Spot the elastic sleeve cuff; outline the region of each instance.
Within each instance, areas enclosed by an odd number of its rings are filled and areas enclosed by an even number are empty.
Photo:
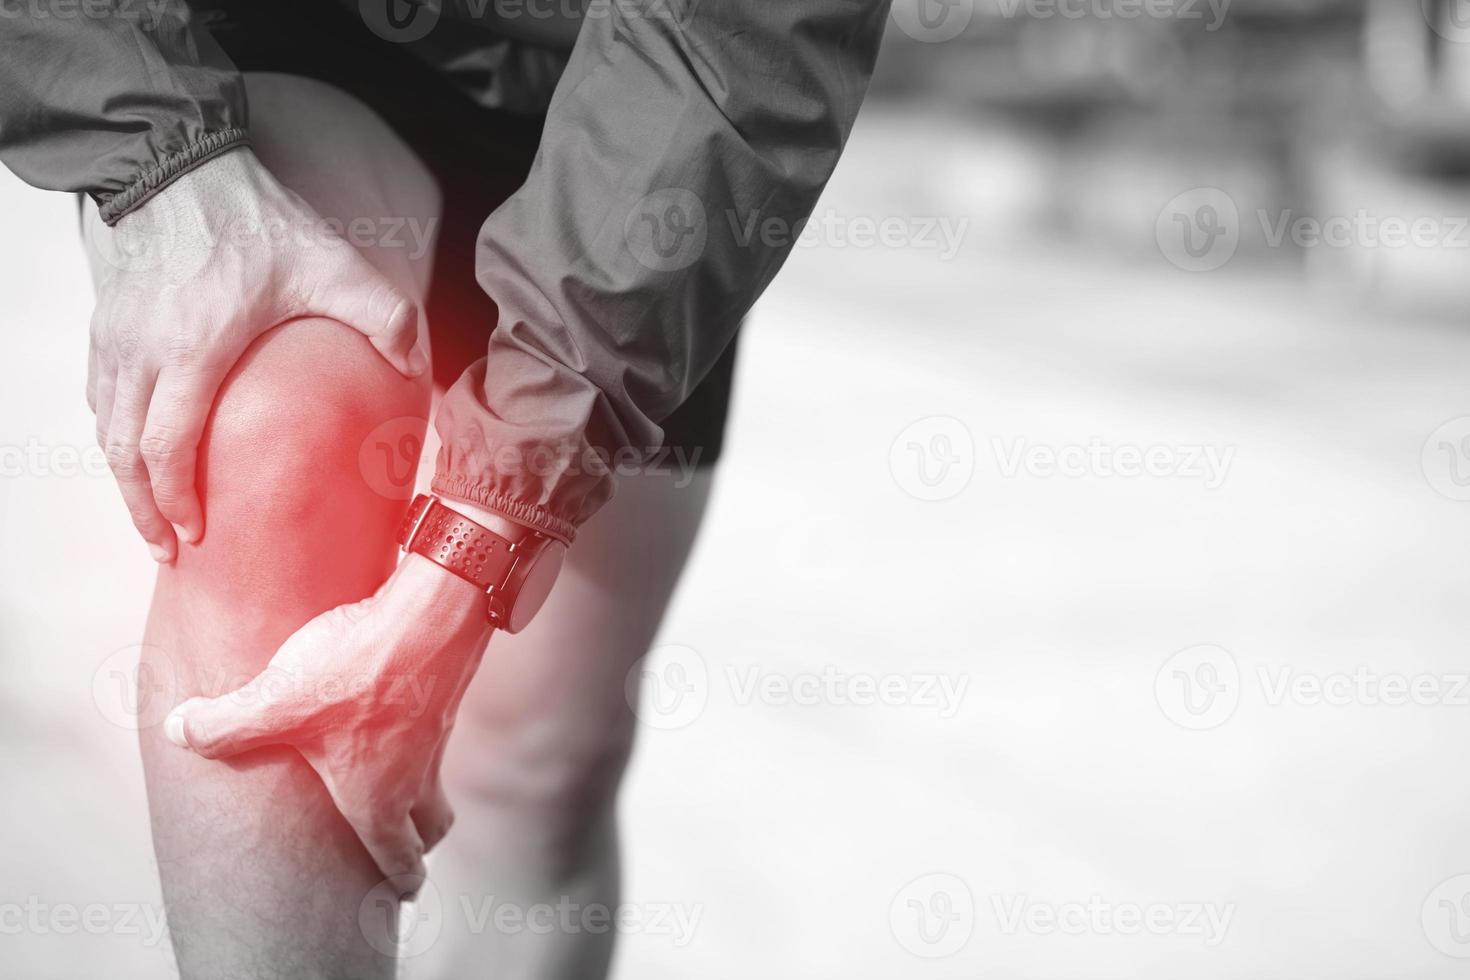
[[[453,478],[437,472],[431,484],[431,490],[440,496],[459,499],[495,512],[511,521],[534,528],[570,546],[576,536],[576,525],[553,514],[544,507],[515,500],[482,484],[473,483],[463,478]]]
[[[123,190],[105,198],[98,198],[99,215],[105,224],[111,226],[128,213],[139,207],[175,180],[213,158],[227,151],[250,143],[247,131],[239,127],[211,133],[168,156],[144,172]]]

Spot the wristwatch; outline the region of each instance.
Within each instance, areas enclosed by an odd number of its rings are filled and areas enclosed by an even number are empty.
[[[484,590],[487,595],[487,617],[493,628],[518,633],[543,605],[560,570],[567,550],[562,542],[534,529],[518,540],[510,540],[444,505],[437,497],[420,494],[414,501],[398,533],[398,541],[404,552],[421,555]]]

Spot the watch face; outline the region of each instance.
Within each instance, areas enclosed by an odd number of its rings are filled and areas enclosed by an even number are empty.
[[[527,625],[545,602],[560,572],[567,550],[565,545],[557,541],[552,541],[543,547],[523,581],[517,594],[505,628],[508,633],[517,633]]]

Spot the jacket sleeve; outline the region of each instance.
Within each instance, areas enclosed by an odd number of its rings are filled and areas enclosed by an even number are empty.
[[[247,110],[243,84],[232,64],[205,31],[193,24],[188,6],[180,0],[84,0],[71,4],[30,5],[0,1],[0,161],[26,182],[45,189],[88,193],[98,203],[102,219],[110,225],[197,165],[247,140]]]
[[[443,442],[434,483],[435,492],[473,502],[567,540],[613,493],[615,465],[660,447],[660,422],[678,406],[716,361],[746,313],[779,269],[835,166],[868,85],[887,11],[888,0],[656,0],[647,4],[593,4],[550,107],[538,158],[525,185],[485,222],[478,240],[476,277],[501,310],[487,353],[449,390],[436,421]]]

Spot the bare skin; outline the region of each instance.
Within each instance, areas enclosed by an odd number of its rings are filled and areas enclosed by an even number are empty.
[[[168,677],[180,696],[225,694],[256,674],[282,642],[316,613],[371,593],[391,569],[398,508],[356,478],[356,450],[378,417],[343,403],[328,440],[315,410],[313,428],[303,433],[300,406],[321,398],[322,380],[299,370],[305,364],[336,364],[344,395],[371,381],[379,413],[423,412],[423,393],[381,369],[376,354],[334,322],[303,321],[282,327],[262,340],[226,383],[204,438],[202,487],[211,527],[198,546],[184,546],[176,564],[161,568],[144,640],[154,677]],[[226,762],[212,762],[176,748],[156,725],[140,733],[155,844],[178,961],[183,977],[391,977],[393,964],[366,942],[358,923],[358,904],[383,876],[336,808],[318,776],[293,748],[262,748]],[[335,487],[321,495],[282,493],[289,486]]]
[[[490,652],[465,697],[444,762],[443,780],[457,816],[454,830],[430,859],[430,880],[444,909],[437,941],[406,963],[407,975],[418,980],[491,977],[584,980],[604,975],[615,944],[615,932],[573,928],[497,930],[483,915],[489,901],[527,912],[537,905],[615,908],[620,896],[615,808],[617,792],[637,729],[624,684],[652,642],[702,519],[712,479],[704,470],[691,476],[641,474],[621,480],[617,496],[582,529],[555,590],[536,620],[522,634],[494,637]]]
[[[703,513],[709,476],[674,473],[624,478],[617,497],[582,531],[552,598],[530,629],[515,637],[497,633],[464,702],[445,760],[443,781],[460,819],[431,866],[443,914],[437,939],[427,947],[395,942],[396,898],[381,888],[383,873],[297,750],[283,747],[257,749],[227,760],[210,760],[170,744],[156,725],[141,734],[155,844],[182,977],[392,977],[397,953],[409,954],[406,971],[427,977],[590,978],[604,973],[616,938],[609,932],[502,933],[474,926],[461,912],[489,898],[523,908],[562,900],[613,907],[618,899],[615,795],[636,729],[623,683],[652,640]],[[258,673],[292,632],[323,611],[372,595],[394,566],[393,532],[406,502],[366,474],[358,451],[381,424],[391,422],[394,437],[421,435],[413,420],[429,416],[427,382],[406,380],[361,335],[331,320],[309,319],[283,325],[255,341],[220,389],[201,442],[199,485],[207,531],[197,544],[181,543],[177,562],[161,567],[147,628],[147,682],[163,684],[173,701],[227,694]],[[280,181],[329,218],[412,218],[431,228],[440,203],[432,182],[392,133],[348,96],[316,83],[282,76],[247,75],[256,153]],[[429,270],[402,249],[368,247],[362,254],[408,296],[421,297]],[[414,814],[426,845],[448,830],[447,818]]]
[[[393,418],[427,418],[429,379],[406,380],[361,335],[332,320],[308,319],[285,324],[257,339],[230,373],[215,400],[200,446],[198,486],[205,510],[205,532],[198,544],[182,544],[176,562],[161,566],[145,634],[145,677],[158,681],[177,698],[225,694],[256,674],[286,638],[315,614],[372,594],[394,568],[394,534],[404,503],[373,490],[358,468],[358,449],[376,426]],[[155,725],[140,733],[154,839],[180,974],[185,978],[392,977],[394,962],[368,942],[358,922],[359,906],[382,875],[332,803],[320,779],[294,749],[266,748],[220,763],[175,748]],[[279,179],[327,217],[412,216],[426,221],[437,213],[437,193],[427,175],[381,123],[344,95],[322,85],[278,76],[250,77],[255,151]],[[418,297],[428,276],[399,250],[367,248],[362,253],[403,291]],[[381,178],[365,185],[345,178],[344,165],[368,158]]]

